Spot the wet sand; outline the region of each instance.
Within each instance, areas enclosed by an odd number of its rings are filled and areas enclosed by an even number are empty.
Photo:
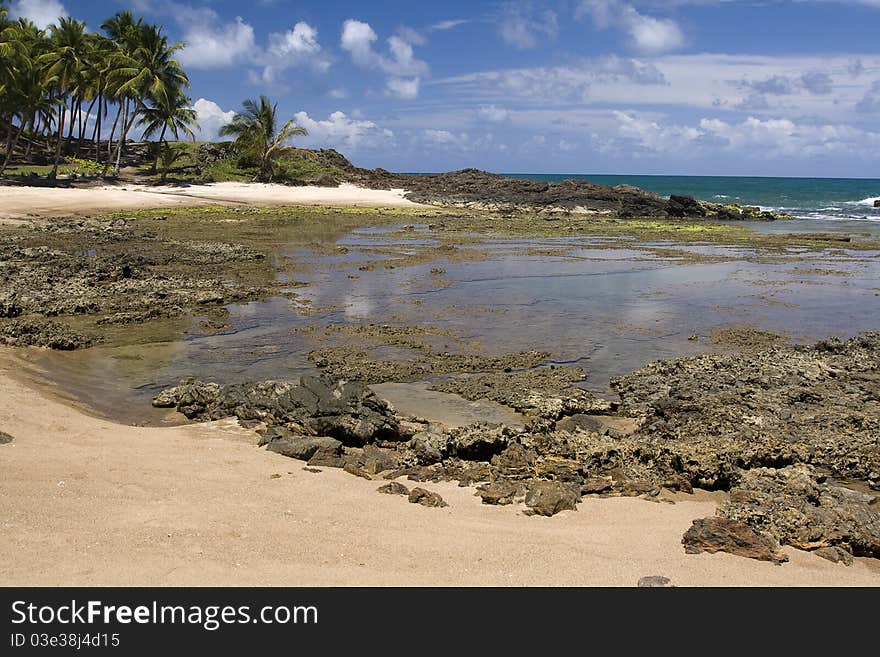
[[[0,221],[12,222],[29,217],[71,216],[100,212],[202,206],[208,204],[230,205],[237,206],[257,203],[262,206],[283,205],[330,205],[340,207],[423,207],[404,198],[405,190],[377,190],[361,188],[351,184],[343,184],[338,187],[320,187],[312,186],[292,187],[275,184],[226,182],[191,186],[151,186],[137,185],[67,188],[0,186]]]
[[[303,463],[257,449],[254,434],[229,421],[164,428],[130,427],[95,418],[17,382],[9,373],[15,364],[4,356],[0,364],[0,428],[16,438],[11,444],[0,445],[0,552],[0,584],[12,585],[635,585],[641,576],[664,575],[677,585],[879,585],[880,571],[872,560],[858,558],[852,568],[830,563],[814,555],[786,548],[791,561],[780,566],[725,554],[686,555],[679,541],[693,519],[713,514],[715,502],[711,495],[679,496],[677,504],[660,504],[634,498],[586,499],[576,512],[565,512],[551,518],[525,517],[517,507],[486,507],[469,489],[450,484],[425,484],[448,501],[447,509],[424,508],[397,497],[374,492],[381,482],[367,481],[330,468],[315,474],[302,470]]]

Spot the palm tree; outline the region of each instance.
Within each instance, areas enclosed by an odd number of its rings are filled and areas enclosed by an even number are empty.
[[[174,95],[165,97],[164,101],[159,101],[152,107],[148,107],[143,110],[143,115],[137,124],[144,128],[143,139],[150,140],[156,133],[160,133],[158,146],[155,150],[156,154],[152,168],[152,173],[156,172],[162,147],[166,143],[165,138],[168,131],[179,141],[181,131],[194,141],[196,136],[190,126],[198,128],[197,112],[190,107],[191,99],[180,91]]]
[[[86,50],[86,24],[71,18],[60,18],[57,26],[51,26],[51,36],[52,48],[36,60],[43,66],[50,85],[56,96],[62,101],[59,108],[60,114],[56,128],[57,134],[54,163],[50,178],[56,179],[61,153],[61,147],[68,110],[67,102],[70,95],[76,92],[82,80],[83,61]],[[71,115],[73,111],[71,102]]]
[[[22,57],[15,75],[12,95],[15,103],[14,116],[18,118],[19,125],[13,139],[11,129],[8,136],[6,155],[0,169],[0,176],[5,171],[22,135],[29,129],[32,136],[27,141],[27,154],[29,155],[36,133],[36,126],[38,122],[46,126],[52,126],[59,101],[47,94],[48,81],[44,70],[37,66],[34,60],[42,54],[45,42],[45,32],[25,19],[21,19],[14,26],[18,40],[33,57]]]
[[[173,97],[189,86],[189,79],[182,67],[172,56],[183,47],[182,43],[169,44],[160,27],[153,25],[141,25],[137,31],[136,46],[132,52],[125,48],[116,57],[111,75],[117,97],[125,101],[114,168],[114,173],[118,175],[123,147],[129,131],[145,108],[148,101],[157,105],[168,104]],[[128,106],[129,99],[134,107]]]
[[[255,100],[248,99],[243,102],[243,112],[235,114],[231,122],[220,130],[220,136],[234,136],[237,150],[242,156],[250,158],[259,163],[259,173],[256,179],[271,181],[274,173],[274,160],[286,141],[294,136],[308,134],[305,128],[296,125],[293,119],[289,120],[277,131],[277,104],[272,104],[269,98],[262,94],[258,105]]]
[[[172,166],[180,160],[185,154],[184,148],[174,147],[167,143],[163,143],[157,159],[157,163],[161,159],[162,172],[160,182],[165,183],[169,172]]]

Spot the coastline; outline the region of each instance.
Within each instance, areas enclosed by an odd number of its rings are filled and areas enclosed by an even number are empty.
[[[628,497],[588,497],[577,510],[548,518],[523,516],[520,507],[484,506],[471,488],[445,482],[424,484],[450,503],[446,509],[427,509],[375,491],[385,481],[366,481],[333,467],[315,473],[303,470],[304,463],[256,448],[258,436],[232,420],[158,428],[133,427],[101,419],[54,393],[51,384],[29,384],[13,374],[15,361],[5,347],[0,352],[0,428],[16,439],[0,448],[0,457],[13,475],[0,480],[0,513],[6,528],[0,545],[10,557],[0,569],[0,578],[7,584],[62,585],[635,585],[641,577],[661,575],[679,586],[726,585],[864,586],[880,584],[880,569],[875,559],[857,558],[850,569],[788,546],[782,549],[791,561],[780,566],[728,554],[686,554],[680,540],[694,519],[713,515],[723,493],[671,494],[675,505]],[[344,190],[279,186],[285,198],[266,198],[266,186],[244,185],[252,196],[239,196],[235,206],[303,205],[312,192],[314,204],[344,207],[382,207],[423,208],[402,198],[402,190],[379,192],[347,185]],[[170,203],[188,207],[223,202],[231,187],[213,186],[215,197],[196,196],[116,190],[133,203]],[[53,202],[33,209],[50,217],[64,205],[65,214],[102,210],[94,195],[77,207]],[[471,231],[477,219],[464,217],[457,231]],[[451,226],[448,243],[467,244]],[[507,217],[497,218],[491,228],[512,227]],[[725,242],[739,234],[722,231],[716,238]],[[216,229],[228,240],[227,224],[217,222]],[[408,264],[422,262],[410,253]]]
[[[526,517],[513,507],[487,507],[468,489],[449,483],[426,484],[450,503],[445,509],[427,509],[375,491],[382,482],[365,480],[329,467],[316,474],[301,469],[306,464],[256,448],[256,434],[228,420],[165,428],[130,427],[91,417],[45,393],[26,387],[10,375],[10,359],[0,356],[0,419],[15,441],[0,448],[6,474],[0,482],[0,514],[4,523],[0,547],[7,556],[0,568],[0,580],[6,585],[146,585],[151,586],[348,585],[612,585],[635,586],[639,578],[652,575],[668,576],[675,586],[861,586],[878,584],[880,571],[872,559],[859,559],[850,568],[786,546],[789,562],[779,566],[727,554],[686,555],[680,538],[693,519],[713,514],[716,494],[680,495],[673,506],[634,498],[587,499],[576,512],[565,512],[551,518]]]
[[[375,190],[344,183],[337,187],[300,186],[294,187],[277,184],[224,182],[186,186],[161,186],[133,185],[60,188],[56,187],[0,186],[0,222],[15,223],[21,219],[84,215],[101,212],[191,207],[210,205],[226,205],[237,206],[255,204],[262,206],[279,206],[288,205],[380,208],[384,207],[405,208],[426,207],[404,198],[405,189]]]

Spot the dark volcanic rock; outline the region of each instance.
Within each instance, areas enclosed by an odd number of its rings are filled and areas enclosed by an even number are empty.
[[[447,433],[448,437],[448,450],[449,454],[465,460],[488,461],[495,455],[501,453],[507,446],[511,433],[508,427],[501,425],[476,424],[449,429]]]
[[[325,454],[337,454],[341,452],[342,443],[334,438],[324,437],[306,437],[299,436],[291,438],[278,438],[267,443],[267,450],[292,458],[308,461],[320,450]]]
[[[674,217],[702,217],[706,215],[706,210],[700,202],[691,197],[676,195],[671,195],[666,205],[666,211],[669,216]]]
[[[359,445],[382,438],[397,438],[399,430],[399,424],[389,405],[360,383],[352,382],[333,382],[319,377],[302,377],[291,381],[265,381],[250,383],[222,385],[190,379],[173,388],[162,391],[153,401],[153,406],[176,408],[190,419],[211,420],[234,416],[244,420],[259,419],[271,424],[281,424],[298,428],[300,433],[337,438],[346,444]]]
[[[846,550],[838,546],[818,548],[814,553],[819,556],[834,563],[842,563],[847,566],[851,566],[853,563],[853,555]]]
[[[613,487],[613,479],[610,477],[587,477],[581,485],[580,491],[582,495],[607,493],[611,491]]]
[[[4,445],[12,443],[14,439],[11,435],[5,432],[0,431],[0,445]]]
[[[786,544],[806,550],[839,546],[857,556],[880,557],[880,517],[875,497],[829,483],[810,466],[801,464],[780,469],[760,468],[744,473],[738,485],[731,490],[729,499],[719,510],[719,515],[746,523]]]
[[[351,462],[347,462],[343,465],[342,469],[346,472],[355,476],[369,480],[372,480],[372,476],[368,473],[362,468],[356,464]]]
[[[640,588],[662,588],[671,587],[671,581],[669,578],[662,576],[647,576],[639,579],[637,586]]]
[[[666,217],[667,201],[656,195],[628,185],[610,186],[594,184],[583,180],[567,180],[557,183],[550,183],[512,178],[475,169],[466,169],[440,174],[412,176],[376,172],[367,183],[377,188],[402,187],[409,190],[408,199],[418,202],[460,207],[472,207],[506,211],[526,210],[560,212],[579,212],[623,216]]]
[[[403,495],[409,495],[409,489],[404,485],[398,482],[393,481],[379,487],[377,491],[384,494]]]
[[[529,483],[525,499],[525,503],[535,515],[552,516],[564,510],[577,510],[576,506],[580,499],[580,493],[569,485],[555,481],[534,481]]]
[[[496,505],[507,505],[512,503],[515,497],[525,492],[525,487],[506,480],[500,480],[478,487],[476,494],[482,499],[483,504]]]
[[[534,450],[525,448],[521,444],[515,443],[509,446],[502,452],[492,457],[491,464],[500,475],[508,479],[525,479],[532,478],[535,474],[535,466],[537,455]]]
[[[444,507],[448,506],[439,494],[418,487],[413,489],[409,492],[408,499],[409,503],[416,503],[428,507]]]
[[[847,340],[829,339],[810,346],[782,345],[743,353],[723,355],[712,354],[653,363],[631,374],[611,380],[621,397],[621,412],[633,417],[647,416],[639,432],[616,446],[621,461],[650,463],[655,473],[681,474],[695,486],[726,489],[736,484],[742,470],[760,467],[784,467],[798,462],[813,464],[839,476],[861,479],[880,487],[880,452],[877,448],[877,437],[880,433],[880,333],[873,332]]]
[[[779,551],[777,544],[771,538],[759,533],[745,523],[720,517],[710,517],[693,521],[692,527],[684,534],[682,541],[688,553],[695,554],[705,551],[711,553],[722,551],[754,559],[779,563],[787,561],[788,557]]]

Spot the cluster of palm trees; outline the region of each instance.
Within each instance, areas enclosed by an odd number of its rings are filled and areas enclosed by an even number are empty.
[[[102,164],[105,176],[111,168],[115,176],[119,173],[126,142],[134,129],[140,129],[145,139],[157,138],[167,151],[167,137],[193,136],[192,128],[197,126],[197,116],[185,91],[189,86],[188,76],[174,56],[184,45],[169,42],[161,27],[133,17],[129,11],[121,11],[101,25],[104,35],[88,31],[85,22],[63,17],[45,31],[24,18],[12,21],[0,0],[0,135],[5,135],[5,156],[0,164],[0,176],[8,166],[15,152],[28,162],[34,148],[48,153],[53,163],[50,178],[57,177],[59,164],[64,154],[82,155]],[[156,148],[154,170],[162,152]]]

